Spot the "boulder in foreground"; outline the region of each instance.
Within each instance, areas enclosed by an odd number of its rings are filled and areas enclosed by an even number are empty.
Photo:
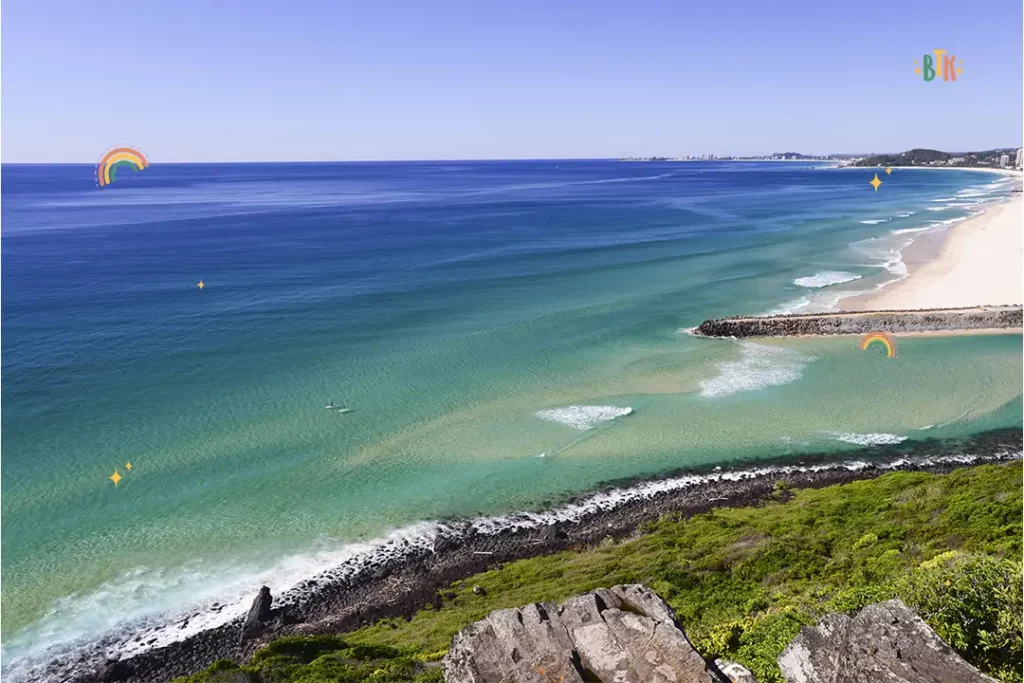
[[[854,617],[838,614],[830,614],[822,617],[815,628],[805,627],[780,656],[777,662],[787,683],[975,683],[996,683],[994,679],[983,674],[965,661],[933,631],[918,615],[898,599],[866,606]]]
[[[270,590],[267,586],[262,586],[249,611],[243,623],[240,638],[240,643],[243,644],[249,639],[254,637],[260,633],[265,623],[270,619],[271,615],[272,596]]]
[[[445,683],[726,683],[725,679],[696,652],[678,625],[670,607],[650,589],[641,585],[619,585],[609,589],[600,589],[571,598],[559,605],[552,603],[533,603],[522,608],[498,610],[457,633],[443,663]]]

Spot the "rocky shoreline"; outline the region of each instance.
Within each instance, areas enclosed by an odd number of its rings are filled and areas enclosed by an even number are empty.
[[[1024,320],[1021,306],[985,306],[968,308],[875,311],[735,317],[706,320],[693,330],[695,336],[731,338],[758,337],[864,334],[869,332],[882,331],[894,334],[907,333],[1010,329],[1020,329]]]
[[[958,467],[1021,459],[1022,435],[1020,429],[1002,429],[955,441],[932,440],[854,450],[837,459],[836,453],[772,461],[709,470],[668,473],[657,479],[610,483],[600,490],[546,511],[440,523],[417,539],[389,540],[373,557],[358,557],[274,597],[270,610],[261,604],[258,630],[248,626],[242,638],[244,615],[222,625],[115,662],[107,659],[120,643],[146,642],[146,632],[104,642],[89,650],[59,659],[32,672],[26,680],[45,681],[159,683],[200,670],[222,657],[242,661],[269,640],[285,635],[347,632],[385,617],[410,617],[427,604],[442,605],[442,593],[452,582],[510,561],[598,543],[607,537],[622,538],[635,534],[642,524],[666,514],[693,515],[718,507],[756,504],[770,496],[778,480],[792,487],[820,487],[875,477],[895,469],[945,473]],[[261,587],[253,586],[254,598]]]

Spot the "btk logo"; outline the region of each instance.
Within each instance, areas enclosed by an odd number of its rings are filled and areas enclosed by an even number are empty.
[[[945,50],[938,49],[933,51],[935,56],[934,59],[930,53],[922,56],[923,67],[918,65],[914,72],[922,75],[925,81],[933,81],[938,75],[945,81],[956,81],[956,76],[962,73],[962,68],[956,65],[956,55],[947,55]],[[919,63],[915,60],[916,65]]]

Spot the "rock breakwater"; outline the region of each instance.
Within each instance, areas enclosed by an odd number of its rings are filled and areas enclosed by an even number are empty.
[[[853,335],[879,331],[895,334],[907,333],[1022,329],[1022,306],[985,306],[968,308],[843,312],[740,317],[731,317],[705,320],[693,332],[698,336],[739,338],[820,335]]]

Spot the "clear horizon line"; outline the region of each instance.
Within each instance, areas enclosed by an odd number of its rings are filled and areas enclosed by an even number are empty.
[[[276,163],[297,164],[368,163],[457,163],[480,162],[535,161],[604,161],[641,160],[657,157],[669,161],[708,161],[707,156],[714,153],[701,154],[705,159],[683,158],[694,155],[671,156],[653,155],[602,157],[503,157],[457,158],[404,158],[382,159],[270,159],[248,160],[187,160],[150,162],[161,164],[270,164]],[[864,157],[870,156],[903,154],[912,150],[905,150],[901,152],[864,152],[860,153],[836,152],[817,154],[806,154],[802,152],[777,152],[759,155],[722,155],[733,160],[769,160],[774,155],[795,153],[810,157],[807,161],[822,160],[829,156]],[[0,161],[0,166],[5,165],[96,165],[98,161]],[[975,153],[1002,150],[1016,150],[1021,146],[1010,146],[976,150]],[[970,151],[946,152],[939,148],[916,147],[911,149],[928,149],[950,154],[973,153]],[[717,160],[729,160],[715,155]]]
[[[241,164],[272,163],[315,164],[350,163],[457,163],[480,162],[535,161],[620,161],[630,159],[650,159],[654,157],[668,161],[709,161],[707,158],[702,159],[673,156],[665,157],[654,155],[653,156],[611,157],[513,157],[461,158],[457,159],[445,158],[367,159],[306,160],[298,159],[267,160],[167,161],[151,161],[149,165],[194,164]],[[0,165],[33,165],[37,166],[58,165],[97,165],[97,161],[0,161]],[[710,161],[727,160],[762,160],[771,161],[771,155],[727,155],[728,159],[724,157],[716,157]],[[882,152],[865,154],[835,153],[845,156],[870,156],[880,154],[896,154],[894,153]],[[828,155],[808,155],[806,161],[825,160]]]

